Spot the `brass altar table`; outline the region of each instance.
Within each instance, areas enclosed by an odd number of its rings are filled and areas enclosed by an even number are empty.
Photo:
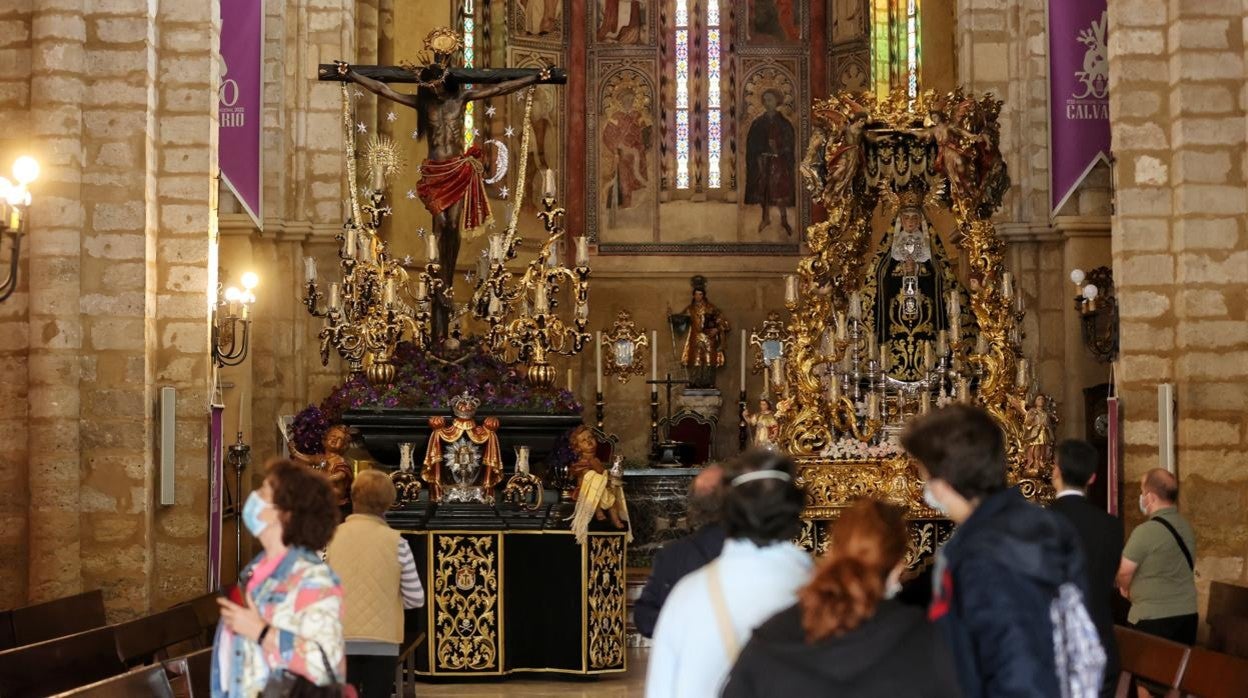
[[[495,528],[430,524],[422,528],[397,526],[409,543],[426,590],[426,607],[418,610],[428,639],[415,655],[415,674],[431,677],[475,677],[500,676],[516,672],[547,672],[584,675],[623,673],[626,669],[625,560],[627,545],[624,532],[592,530],[584,546],[577,544],[571,531],[511,525],[501,519]]]

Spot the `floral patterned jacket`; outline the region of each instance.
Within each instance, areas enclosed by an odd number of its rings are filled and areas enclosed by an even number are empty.
[[[234,634],[219,623],[214,644],[211,681],[212,697],[251,698],[261,693],[272,671],[287,669],[321,686],[344,682],[346,678],[345,648],[342,623],[342,589],[338,577],[317,554],[304,548],[291,547],[270,576],[261,581],[253,591],[252,598],[259,613],[277,635],[277,651],[266,651],[251,640]],[[252,571],[263,558],[262,552],[244,571],[242,578],[250,578]]]

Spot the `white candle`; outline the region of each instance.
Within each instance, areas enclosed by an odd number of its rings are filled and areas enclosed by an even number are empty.
[[[880,408],[879,395],[873,392],[868,395],[868,418],[872,420],[878,420],[880,416]]]
[[[658,389],[657,383],[658,373],[658,369],[657,330],[652,330],[651,337],[651,347],[652,381],[657,381],[651,385],[651,393],[657,393]]]
[[[603,392],[602,377],[602,358],[601,354],[602,338],[602,332],[598,330],[595,334],[595,363],[596,385],[596,392],[600,394]]]
[[[841,400],[841,383],[839,377],[833,373],[829,393],[830,401],[834,405]]]
[[[572,392],[573,390],[573,372],[571,368],[567,368],[566,377],[567,391]]]
[[[314,283],[317,278],[317,269],[315,259],[310,256],[304,258],[305,268],[305,281],[309,283]]]
[[[426,243],[426,253],[430,263],[436,263],[439,261],[438,236],[436,232],[431,232],[426,235],[425,241]]]
[[[741,329],[740,364],[740,391],[746,391],[746,366],[747,344],[747,330]]]
[[[785,278],[785,299],[786,303],[793,304],[797,302],[798,294],[798,280],[796,275],[789,274]]]
[[[392,277],[386,279],[384,287],[383,300],[385,305],[390,306],[395,304],[397,295],[396,290],[396,283],[394,278]]]
[[[489,314],[492,316],[497,316],[501,310],[501,301],[497,295],[491,291],[489,303]]]
[[[879,350],[877,336],[873,333],[868,338],[868,360],[879,360]]]
[[[836,314],[836,339],[844,343],[848,338],[848,321],[844,311],[838,311]]]
[[[935,369],[937,354],[944,356],[947,349],[943,332],[942,330],[938,345],[938,349],[934,351],[930,342],[924,342],[924,370],[931,371]]]
[[[529,465],[529,446],[518,446],[517,451],[516,472],[526,474],[530,472]]]
[[[883,352],[880,357],[879,362],[880,370],[882,375],[887,375],[890,369],[891,355],[887,352]]]
[[[763,372],[764,378],[764,387],[763,394],[770,398],[771,370],[771,366],[766,366]]]
[[[589,316],[589,308],[588,301],[577,303],[576,312],[576,316],[579,321],[587,321]]]
[[[551,198],[554,198],[556,194],[556,185],[555,176],[553,170],[548,168],[544,172],[544,188],[543,186],[544,195]]]
[[[960,316],[961,312],[959,297],[956,291],[949,291],[948,308],[948,313],[951,318]]]
[[[418,284],[417,289],[417,300],[422,301],[426,300],[428,296],[428,285],[425,280],[421,280]]]
[[[356,256],[357,242],[357,231],[353,228],[347,229],[344,247],[344,253],[346,257],[353,258]]]
[[[1021,358],[1018,362],[1016,376],[1016,385],[1021,388],[1026,387],[1029,381],[1028,360],[1025,358]]]
[[[576,265],[579,267],[587,267],[589,264],[589,245],[587,236],[582,235],[576,238]]]
[[[1014,296],[1014,287],[1012,274],[1009,272],[1004,272],[1002,276],[1002,297],[1007,300],[1012,300]]]
[[[373,261],[372,237],[366,236],[361,240],[357,240],[353,254],[361,262],[367,263]]]
[[[851,319],[857,320],[861,320],[862,316],[861,298],[859,292],[856,291],[851,294],[849,303],[850,303],[849,313]]]
[[[949,352],[948,338],[947,331],[941,330],[938,334],[936,349],[936,355],[943,357],[947,356]],[[928,369],[932,368],[935,364],[929,363]]]
[[[926,414],[930,412],[932,404],[930,391],[926,387],[921,390],[921,395],[920,414]]]
[[[560,267],[560,242],[556,240],[550,247],[548,260],[546,266],[549,268],[556,268]]]
[[[494,263],[498,263],[503,260],[504,252],[504,243],[502,234],[497,233],[490,236],[489,241],[489,260]]]
[[[330,288],[329,307],[334,310],[338,310],[340,307],[340,285],[337,283],[331,283]]]

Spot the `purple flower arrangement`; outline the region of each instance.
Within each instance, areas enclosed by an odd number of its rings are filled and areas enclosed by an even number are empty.
[[[296,416],[292,436],[298,448],[305,452],[318,452],[321,436],[329,426],[340,422],[343,413],[352,409],[422,408],[449,409],[451,399],[466,391],[481,400],[480,413],[517,412],[553,414],[580,414],[582,406],[571,392],[564,390],[537,390],[512,366],[490,355],[476,342],[464,342],[460,348],[436,357],[405,342],[397,347],[393,361],[396,368],[395,380],[389,385],[378,389],[361,376],[352,377],[336,389],[318,406],[309,406]]]

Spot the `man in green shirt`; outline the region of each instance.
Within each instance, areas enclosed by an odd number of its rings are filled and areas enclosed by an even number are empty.
[[[1128,620],[1137,630],[1189,645],[1195,643],[1198,625],[1197,602],[1194,573],[1195,534],[1189,523],[1177,511],[1178,483],[1174,475],[1163,469],[1157,468],[1147,472],[1141,483],[1140,510],[1150,518],[1134,529],[1125,545],[1117,577],[1117,583],[1122,594],[1133,603]]]

